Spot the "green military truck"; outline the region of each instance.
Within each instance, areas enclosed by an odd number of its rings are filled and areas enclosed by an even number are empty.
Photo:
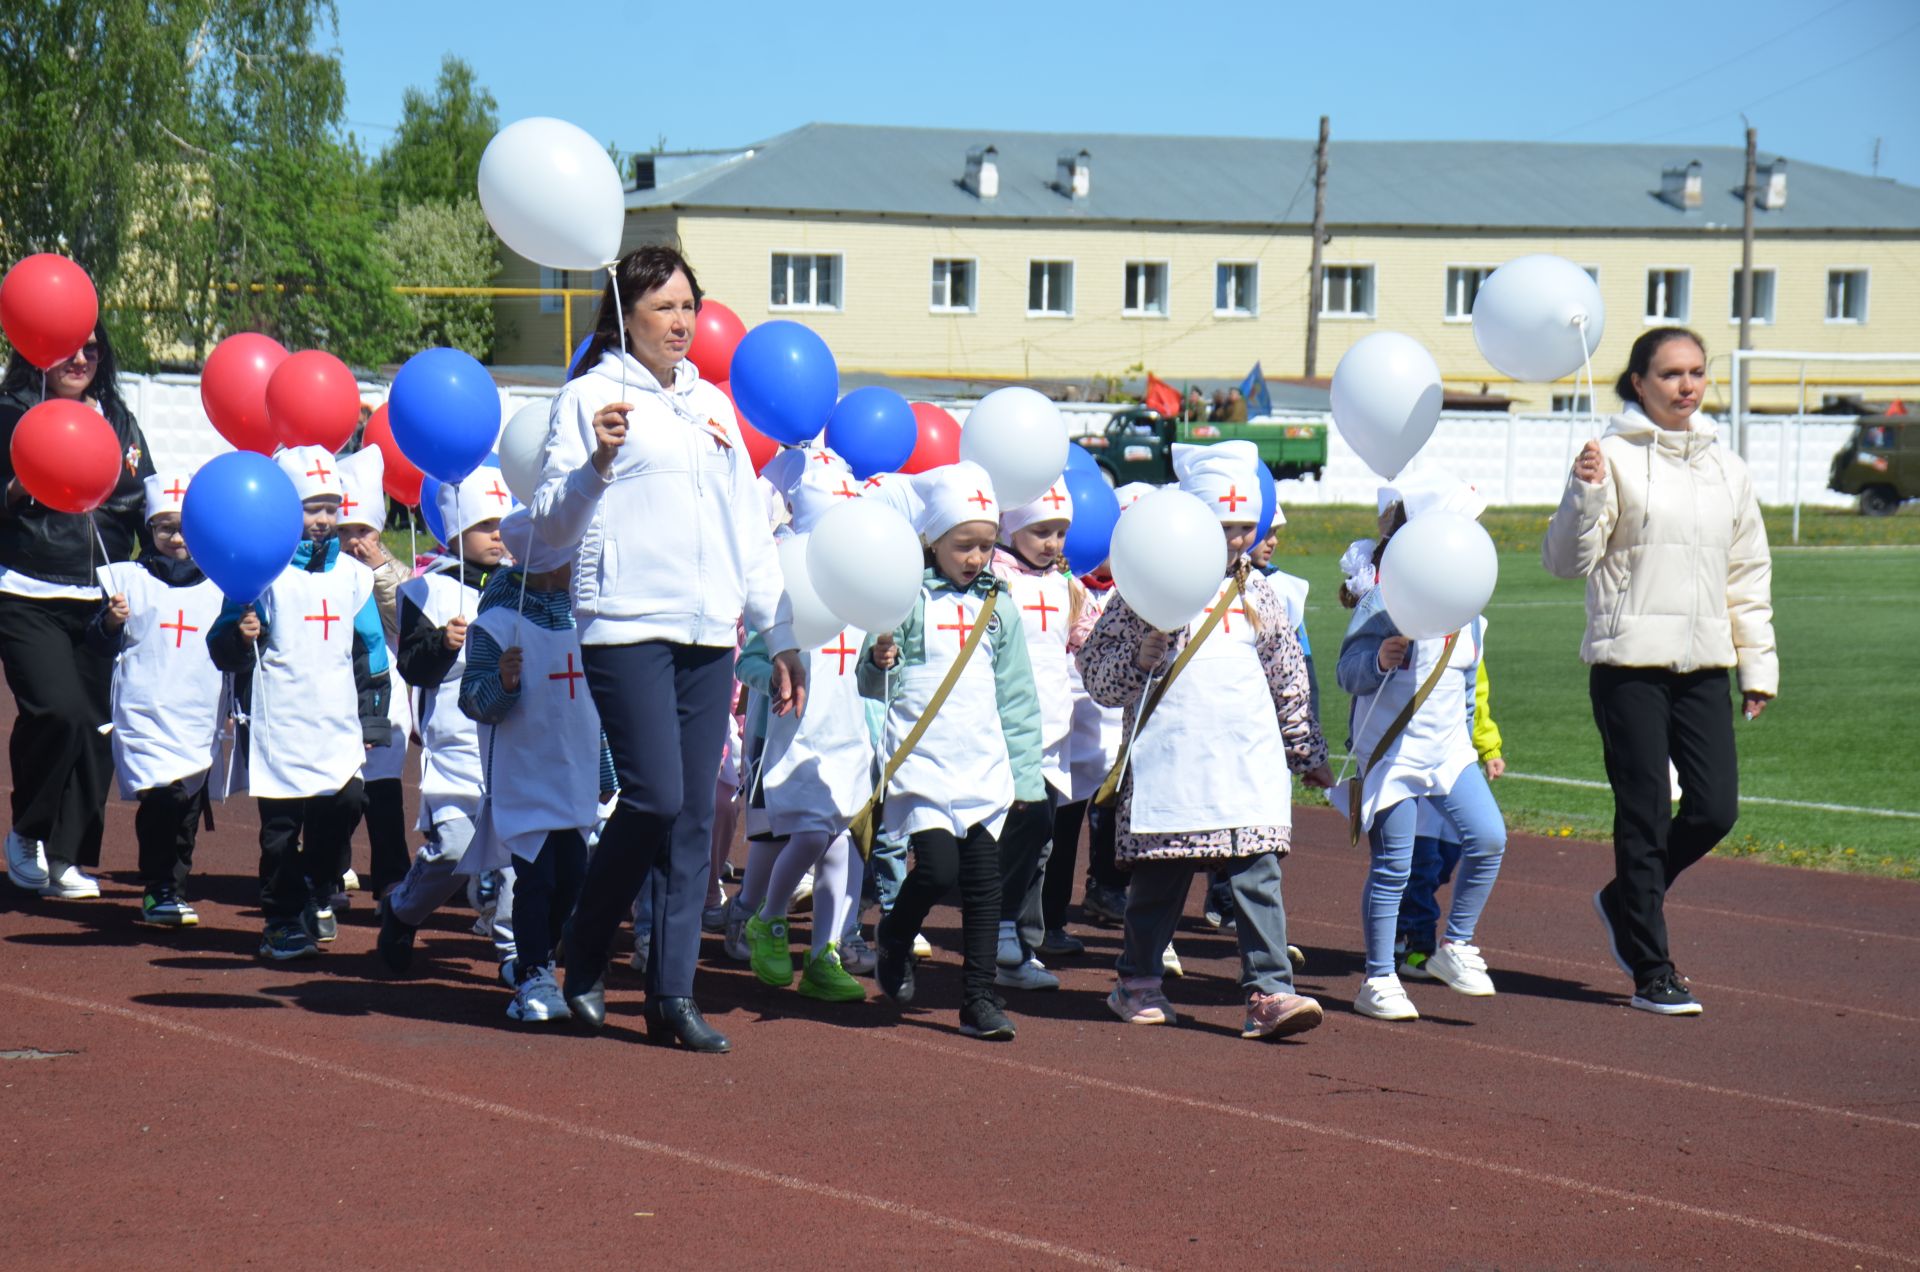
[[[1861,416],[1854,433],[1832,460],[1829,487],[1836,492],[1857,496],[1861,515],[1892,515],[1905,500],[1920,498],[1920,420],[1901,415]]]
[[[1326,425],[1261,420],[1249,422],[1184,422],[1172,420],[1149,408],[1137,407],[1114,413],[1104,432],[1076,439],[1095,459],[1110,482],[1116,485],[1139,481],[1157,485],[1173,482],[1172,445],[1177,442],[1204,445],[1235,438],[1253,441],[1276,480],[1320,476],[1328,456]]]

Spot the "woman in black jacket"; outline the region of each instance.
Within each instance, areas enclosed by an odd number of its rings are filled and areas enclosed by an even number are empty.
[[[98,883],[82,869],[99,865],[105,802],[112,773],[111,745],[99,728],[110,719],[111,661],[87,647],[83,632],[103,599],[95,571],[100,565],[132,557],[142,528],[143,478],[154,471],[137,423],[118,393],[114,358],[104,325],[99,325],[81,352],[43,372],[14,352],[0,381],[0,637],[0,663],[16,700],[17,716],[10,742],[13,821],[6,843],[8,876],[16,886],[66,900],[98,897]],[[10,452],[14,429],[25,412],[45,398],[79,399],[100,412],[117,434],[124,466],[109,501],[92,514],[66,514],[32,500],[14,476]]]

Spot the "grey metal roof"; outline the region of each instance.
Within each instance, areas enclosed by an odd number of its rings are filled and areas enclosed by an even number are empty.
[[[628,194],[628,208],[700,208],[962,219],[1208,224],[1303,225],[1311,223],[1313,142],[1304,140],[1063,133],[1028,133],[812,123],[705,165],[658,165],[664,185]],[[1739,226],[1744,155],[1739,147],[1440,141],[1341,141],[1330,146],[1328,220],[1336,226],[1480,227],[1660,231]],[[1755,213],[1761,231],[1920,231],[1920,188],[1791,159],[1785,208]],[[1683,212],[1658,198],[1662,169],[1698,159],[1703,164],[1703,201],[1699,209]],[[994,199],[980,199],[961,185],[968,149],[988,145],[997,148],[1001,190]],[[1053,189],[1059,155],[1084,149],[1091,154],[1091,194],[1077,201]]]

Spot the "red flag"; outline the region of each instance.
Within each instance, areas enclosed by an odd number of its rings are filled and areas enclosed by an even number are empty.
[[[1899,416],[1906,416],[1909,412],[1903,399],[1896,398],[1889,407],[1885,413],[1888,417]]]
[[[1144,404],[1149,408],[1167,417],[1176,417],[1180,414],[1182,400],[1178,391],[1172,386],[1151,373],[1148,373]]]

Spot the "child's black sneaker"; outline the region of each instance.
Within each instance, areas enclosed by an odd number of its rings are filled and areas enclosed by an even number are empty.
[[[911,945],[892,942],[882,938],[876,940],[876,981],[883,994],[896,1004],[905,1005],[911,1002],[914,992],[914,959]]]
[[[170,885],[160,885],[146,889],[142,902],[140,922],[147,925],[172,928],[195,926],[199,921],[197,912],[179,897],[176,889]]]
[[[966,1001],[960,1009],[960,1031],[965,1036],[988,1041],[1011,1041],[1015,1036],[1015,1026],[992,998],[977,998]]]
[[[1677,975],[1665,972],[1637,990],[1629,1003],[1633,1008],[1651,1013],[1673,1016],[1702,1014],[1702,1007]]]
[[[383,900],[379,906],[381,925],[376,941],[376,951],[388,969],[395,975],[404,975],[410,968],[417,929],[400,921],[393,913],[390,901]]]
[[[270,920],[265,926],[259,952],[260,956],[275,961],[287,961],[319,954],[318,946],[302,920]]]

